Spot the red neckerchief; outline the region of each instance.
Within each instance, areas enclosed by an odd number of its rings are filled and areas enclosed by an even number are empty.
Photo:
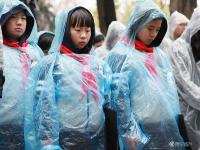
[[[136,40],[134,41],[135,47],[136,49],[143,52],[147,52],[148,54],[146,60],[146,66],[147,68],[154,77],[157,75],[157,72],[153,64],[153,47],[148,47],[140,41]]]
[[[20,57],[20,61],[22,65],[23,84],[24,86],[27,80],[30,69],[30,67],[29,60],[30,60],[29,56],[27,52],[27,50],[28,49],[24,48],[28,46],[28,42],[24,42],[20,47],[19,43],[15,42],[11,42],[7,40],[3,40],[3,44],[7,45],[7,46],[16,48],[17,49],[21,52]]]
[[[98,89],[97,85],[96,80],[89,67],[87,60],[88,56],[82,57],[84,56],[80,56],[74,53],[69,49],[63,45],[61,45],[60,50],[61,53],[66,54],[71,57],[78,61],[84,65],[82,73],[82,84],[83,96],[84,96],[88,89],[88,88],[92,89],[93,96],[95,99],[95,100],[97,104],[99,100],[98,97],[97,93]]]
[[[23,42],[21,47],[18,42],[11,42],[7,40],[3,40],[3,44],[4,44],[11,47],[18,48],[23,47],[27,47],[28,46],[28,42],[25,41],[24,44]]]
[[[157,75],[157,72],[153,64],[153,47],[147,47],[145,44],[138,40],[134,40],[134,41],[130,43],[138,50],[142,52],[147,52],[148,54],[146,60],[146,62],[145,63],[147,68],[154,77]],[[123,41],[127,43],[131,42],[129,41],[131,40],[127,37],[124,37]]]
[[[153,53],[153,47],[148,47],[140,41],[136,40],[134,41],[135,47],[136,49],[142,51],[142,52]]]

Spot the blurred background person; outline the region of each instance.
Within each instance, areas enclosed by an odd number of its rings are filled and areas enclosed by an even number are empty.
[[[184,31],[187,26],[188,22],[189,24],[189,19],[184,15],[177,11],[176,11],[172,13],[169,20],[169,38],[173,41],[177,39],[177,38],[181,36],[181,35]]]
[[[174,69],[174,73],[180,99],[181,111],[184,117],[186,127],[190,142],[185,144],[189,144],[189,146],[191,146],[193,150],[199,150],[200,148],[200,23],[199,25],[200,19],[200,8],[196,8],[186,29],[180,38],[179,38],[173,43],[172,52],[173,52],[172,59]]]
[[[38,46],[41,48],[45,55],[47,55],[54,37],[54,33],[53,32],[45,31],[40,31],[38,34]]]
[[[168,31],[165,37],[161,43],[160,48],[166,52],[169,56],[171,55],[171,51],[173,43],[177,38],[179,38],[184,31],[187,26],[188,22],[189,24],[189,19],[184,15],[177,11],[173,12],[169,18],[168,23]]]
[[[105,40],[102,46],[98,47],[95,51],[95,56],[96,54],[99,58],[104,59],[105,59],[105,58],[110,50],[112,49],[120,38],[122,34],[125,29],[125,25],[123,24],[119,21],[112,21],[108,28],[107,34],[106,35]]]
[[[93,43],[94,49],[95,49],[103,45],[104,39],[105,41],[105,36],[100,32],[96,32],[95,34],[94,45]]]

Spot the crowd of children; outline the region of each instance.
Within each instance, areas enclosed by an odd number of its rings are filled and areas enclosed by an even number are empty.
[[[101,35],[102,42],[98,46],[94,43],[98,41],[93,16],[87,8],[79,6],[69,9],[65,9],[55,17],[55,32],[43,31],[38,32],[36,21],[31,11],[24,3],[17,0],[0,2],[0,121],[0,150],[102,150],[109,149],[132,150],[145,150],[156,149],[169,150],[200,149],[200,122],[199,118],[200,112],[200,67],[199,63],[200,57],[199,49],[200,31],[200,26],[198,22],[200,15],[200,9],[196,8],[190,21],[183,15],[176,11],[171,16],[170,22],[153,0],[137,0],[126,26],[118,21],[114,21],[109,25],[107,36]]]

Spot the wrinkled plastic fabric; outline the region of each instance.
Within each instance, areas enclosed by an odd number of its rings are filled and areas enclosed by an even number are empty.
[[[1,116],[0,124],[8,124],[12,123],[20,125],[24,124],[23,123],[23,118],[24,102],[22,99],[24,92],[25,85],[24,85],[22,68],[20,60],[20,57],[17,49],[3,45],[2,47],[4,53],[3,54],[3,66],[4,64],[3,70],[3,74],[5,77],[5,81],[3,85],[2,97],[0,100],[1,100],[0,107],[0,118]],[[35,62],[32,63],[36,63],[40,58],[41,60],[41,55],[37,52],[35,48],[30,45],[27,46],[29,57]]]
[[[23,94],[24,94],[25,82],[23,79],[22,63],[20,60],[20,51],[16,48],[10,47],[2,44],[1,47],[2,56],[1,61],[3,65],[3,77],[5,78],[5,82],[3,83],[2,98],[0,98],[0,149],[23,149],[23,127],[24,107],[24,100],[22,100]],[[43,53],[39,47],[35,44],[34,39],[30,39],[29,44],[26,48],[30,59],[29,63],[32,68],[36,62],[43,57]],[[20,4],[25,6],[25,8],[30,12],[28,13],[32,14],[30,10],[23,3],[19,1],[11,0],[13,1],[3,1],[4,5],[0,13],[0,17],[6,13],[14,7]],[[37,29],[35,28],[31,31],[37,34]],[[36,22],[34,26],[36,27]]]
[[[60,15],[56,17],[56,26],[55,35],[49,55],[44,58],[33,70],[30,77],[25,98],[27,102],[25,106],[25,144],[27,150],[45,150],[66,149],[64,150],[73,149],[91,149],[100,150],[105,149],[104,126],[105,119],[103,110],[103,106],[108,105],[110,90],[110,70],[108,66],[97,58],[91,55],[83,54],[77,56],[85,58],[91,72],[95,78],[95,82],[91,81],[98,86],[95,88],[87,84],[83,79],[82,71],[84,70],[84,65],[75,59],[70,55],[64,54],[60,54],[59,49],[64,35],[63,35],[67,18],[67,10],[64,10]],[[82,90],[84,85],[87,89],[86,91]]]
[[[184,115],[187,129],[188,129],[188,132],[190,143],[193,149],[200,149],[200,122],[199,118],[200,114],[200,61],[195,61],[193,51],[192,53],[191,40],[192,36],[200,30],[200,25],[198,20],[200,20],[200,8],[196,8],[193,13],[189,24],[185,31],[180,38],[175,41],[173,47],[173,58],[172,56],[175,77],[178,88],[178,91],[180,95],[181,99],[181,110]]]
[[[135,8],[129,21],[126,33],[110,52],[107,59],[113,73],[113,80],[111,86],[111,97],[114,107],[118,114],[118,125],[120,141],[120,148],[123,149],[176,149],[184,149],[182,137],[180,136],[178,127],[177,118],[180,113],[178,97],[172,70],[171,64],[168,57],[161,49],[154,47],[154,52],[150,54],[136,50],[132,44],[132,40],[134,40],[137,33],[143,26],[152,20],[158,18],[164,18],[163,14],[157,6],[150,0],[136,1]],[[156,71],[155,73],[152,68],[148,68],[152,63]],[[144,12],[151,13],[147,18]],[[130,35],[130,29],[134,29],[132,35]],[[144,20],[140,21],[140,17],[144,18]],[[125,40],[129,36],[129,41]]]
[[[114,46],[116,43],[120,38],[122,34],[125,30],[125,25],[118,21],[112,21],[109,26],[108,29],[107,34],[105,40],[105,45],[108,50],[111,50]]]
[[[161,48],[159,49],[162,49],[166,54],[167,52],[167,54],[171,59],[172,55],[173,51],[172,53],[173,42],[175,42],[168,37],[165,37],[159,47]]]
[[[95,49],[95,55],[104,60],[106,57],[108,53],[114,46],[120,38],[123,33],[125,29],[125,27],[121,22],[117,21],[112,21],[108,28],[108,29],[103,45],[100,47]]]

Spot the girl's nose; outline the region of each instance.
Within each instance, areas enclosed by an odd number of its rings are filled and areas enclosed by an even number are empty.
[[[80,38],[86,38],[87,36],[86,32],[81,32]]]
[[[20,18],[19,17],[16,21],[18,25],[21,25],[22,23],[22,19]]]
[[[86,32],[85,31],[81,32],[81,35],[79,35],[83,38],[86,37]]]

